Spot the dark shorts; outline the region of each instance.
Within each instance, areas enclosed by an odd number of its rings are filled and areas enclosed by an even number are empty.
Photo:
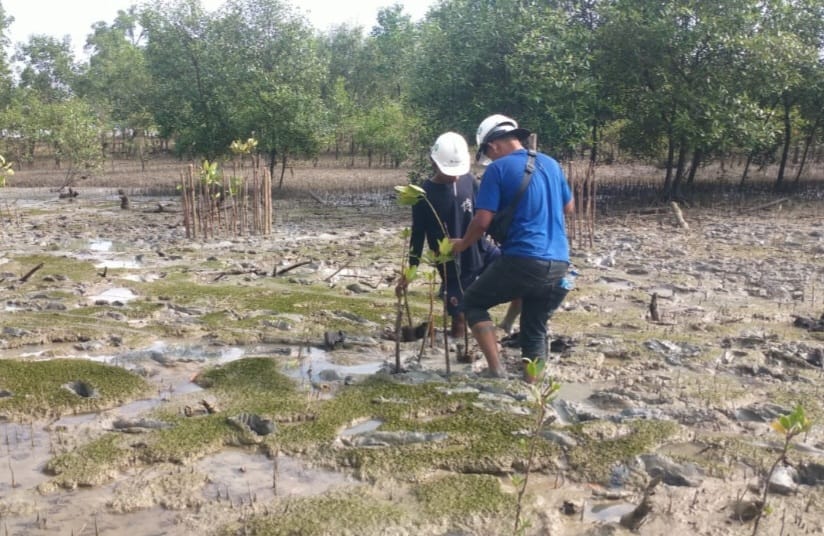
[[[545,359],[547,354],[546,335],[546,324],[553,311],[559,306],[566,294],[565,290],[560,288],[560,281],[565,276],[569,266],[569,262],[559,261],[546,261],[516,257],[502,256],[490,266],[466,290],[464,298],[464,310],[470,327],[482,321],[490,321],[489,308],[518,298],[522,298],[522,306],[520,339],[523,357]]]

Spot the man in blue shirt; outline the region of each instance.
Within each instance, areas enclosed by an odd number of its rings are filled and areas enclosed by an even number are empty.
[[[549,156],[537,152],[531,179],[516,206],[506,237],[500,245],[502,255],[475,280],[464,293],[464,308],[468,324],[486,358],[490,374],[496,377],[506,377],[506,371],[499,359],[495,328],[488,311],[490,307],[522,297],[520,343],[523,359],[544,360],[547,356],[547,321],[554,307],[558,307],[557,289],[569,266],[569,249],[564,217],[574,211],[573,197],[560,165]],[[511,118],[498,114],[485,118],[477,132],[478,160],[487,165],[477,197],[475,214],[463,237],[453,241],[456,254],[464,251],[481,239],[496,213],[507,208],[517,195],[526,171],[528,154],[522,143],[531,134]]]

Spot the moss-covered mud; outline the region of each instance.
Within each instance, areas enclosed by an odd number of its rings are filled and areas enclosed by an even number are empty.
[[[815,424],[788,456],[789,466],[805,469],[793,494],[769,496],[772,512],[797,512],[794,531],[824,531],[824,520],[813,505],[823,495],[816,479],[824,462],[824,411],[816,353],[824,348],[820,333],[793,326],[796,317],[817,318],[823,313],[824,243],[819,204],[769,220],[704,210],[684,211],[692,230],[684,233],[663,216],[624,215],[600,220],[593,249],[572,248],[579,284],[552,320],[552,332],[572,344],[547,368],[567,389],[553,404],[549,420],[536,431],[533,392],[521,380],[517,350],[503,348],[510,380],[484,380],[482,360],[465,365],[452,360],[447,378],[439,334],[435,346],[401,343],[402,374],[392,374],[396,345],[385,334],[393,329],[396,311],[393,278],[405,246],[399,234],[409,215],[390,204],[365,208],[308,206],[290,201],[276,205],[278,224],[272,237],[226,237],[200,241],[186,240],[175,199],[162,200],[168,210],[153,212],[157,200],[134,198],[132,211],[120,211],[115,198],[103,192],[45,210],[20,208],[1,230],[8,248],[0,255],[0,280],[5,311],[0,320],[0,421],[8,463],[0,465],[0,512],[10,534],[31,533],[42,510],[69,532],[80,533],[98,520],[116,534],[393,534],[513,534],[520,479],[528,466],[532,474],[522,502],[526,534],[579,535],[611,522],[610,533],[623,534],[617,520],[598,517],[615,499],[635,504],[655,471],[649,460],[674,470],[652,497],[653,510],[639,534],[749,535],[752,525],[731,518],[728,502],[757,496],[761,477],[775,459],[781,438],[768,426],[773,417],[801,402]],[[430,304],[424,279],[412,284],[410,310],[414,323],[424,320]],[[763,519],[764,533],[780,533],[781,515]],[[289,476],[286,466],[318,480],[314,486]],[[658,295],[659,320],[649,317],[651,295]],[[268,426],[261,434],[241,423],[254,422]],[[679,472],[690,469],[688,485],[679,486]],[[105,297],[116,289],[128,290],[124,299]],[[62,226],[46,225],[59,210]],[[793,264],[786,265],[786,248],[793,249]]]

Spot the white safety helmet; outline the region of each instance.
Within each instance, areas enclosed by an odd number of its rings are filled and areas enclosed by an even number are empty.
[[[431,148],[430,154],[431,158],[438,168],[444,175],[451,176],[461,176],[467,174],[470,169],[470,156],[467,143],[463,136],[454,132],[447,132],[439,136]]]
[[[479,126],[476,135],[476,142],[478,147],[478,151],[476,155],[476,160],[483,165],[487,165],[492,161],[485,156],[486,144],[505,135],[515,135],[519,140],[523,141],[530,135],[530,131],[523,128],[519,128],[518,123],[513,119],[507,116],[500,114],[494,114],[484,119]]]

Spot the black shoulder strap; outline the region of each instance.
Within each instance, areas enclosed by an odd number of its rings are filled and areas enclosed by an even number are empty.
[[[523,177],[518,191],[509,206],[514,210],[531,180],[532,174],[535,168],[535,160],[537,153],[530,149],[528,152],[528,157]]]

